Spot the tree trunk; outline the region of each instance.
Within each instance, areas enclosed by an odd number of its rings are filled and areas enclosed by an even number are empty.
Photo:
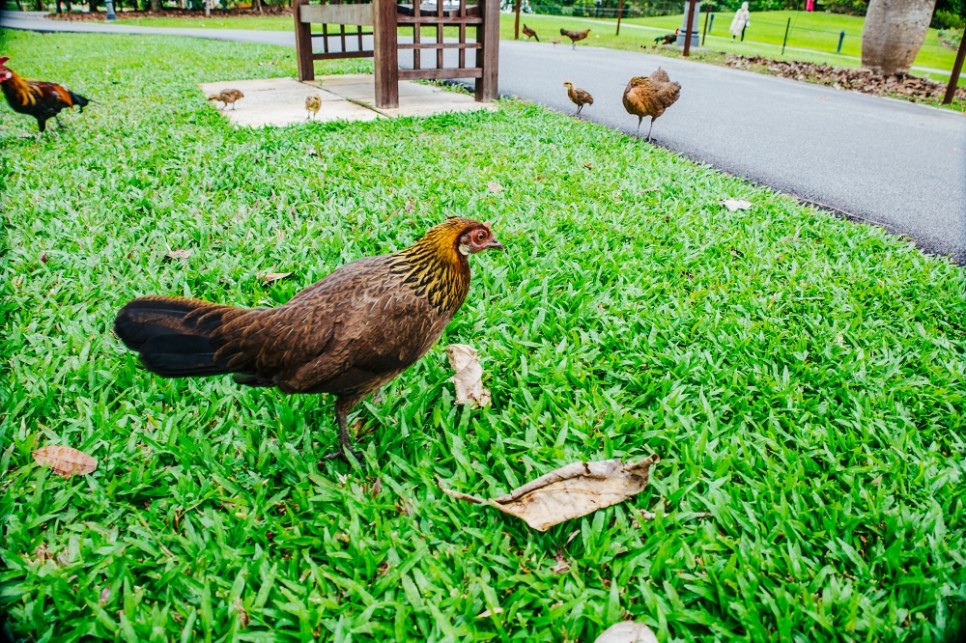
[[[876,73],[889,74],[908,71],[924,41],[935,5],[937,0],[870,0],[864,24],[862,44],[862,65]]]

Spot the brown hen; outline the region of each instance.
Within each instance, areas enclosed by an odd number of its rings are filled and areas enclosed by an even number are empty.
[[[670,81],[666,72],[660,67],[649,76],[641,77],[633,77],[626,86],[623,96],[623,103],[627,112],[639,117],[637,132],[638,136],[641,123],[644,116],[652,117],[646,140],[650,140],[654,120],[660,116],[672,105],[677,101],[681,87],[679,83]]]
[[[178,377],[232,374],[238,384],[276,387],[284,393],[329,393],[336,397],[335,409],[342,452],[337,455],[353,454],[346,415],[366,396],[409,368],[433,346],[468,294],[470,282],[468,255],[491,248],[503,249],[486,223],[455,217],[431,229],[413,245],[395,254],[361,259],[342,266],[277,308],[247,309],[176,297],[141,297],[130,302],[118,313],[113,329],[127,347],[139,353],[145,368],[164,377]]]
[[[565,81],[563,84],[567,89],[569,99],[577,106],[577,110],[574,115],[579,115],[584,105],[592,105],[594,101],[592,95],[583,89],[577,88],[569,81]]]
[[[571,31],[560,28],[560,34],[569,38],[572,42],[572,48],[576,49],[575,48],[576,42],[587,38],[590,31],[589,28],[583,31]]]
[[[5,65],[10,57],[0,57],[0,85],[7,101],[14,111],[32,116],[37,120],[39,130],[38,136],[45,131],[47,119],[53,118],[62,126],[57,116],[62,110],[77,106],[81,112],[90,101],[86,98],[57,83],[29,80],[23,78]]]
[[[522,26],[522,30],[523,34],[529,38],[533,38],[539,42],[539,38],[536,31],[530,28],[524,23]]]

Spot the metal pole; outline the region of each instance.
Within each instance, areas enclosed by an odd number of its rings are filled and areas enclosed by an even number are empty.
[[[961,41],[953,67],[945,95],[941,104],[950,104],[953,99],[966,55],[966,31],[964,31],[964,35]]]
[[[694,20],[694,12],[697,0],[689,0],[688,14],[686,22],[686,29],[683,56],[688,58],[690,51],[690,43]]]
[[[622,17],[624,4],[624,0],[619,0],[618,8],[616,29],[615,36],[619,36]]]
[[[840,35],[837,48],[836,53],[841,53],[841,51],[845,35],[846,35],[844,30],[840,32]]]
[[[783,42],[781,53],[781,55],[784,55],[785,49],[787,42],[790,28],[791,18],[789,17],[787,21]]]
[[[704,25],[700,45],[704,46],[706,35],[708,30],[709,22],[709,17],[711,14],[711,5],[710,3],[706,5],[706,9]]]
[[[514,40],[519,40],[520,26],[520,16],[521,4],[522,0],[516,0],[514,10],[515,15],[514,30]]]

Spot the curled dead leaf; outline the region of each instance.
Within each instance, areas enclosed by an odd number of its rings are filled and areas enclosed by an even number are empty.
[[[267,285],[285,278],[291,275],[291,272],[277,273],[272,272],[263,274],[258,277],[263,285]]]
[[[502,512],[521,518],[532,528],[542,531],[567,520],[579,517],[618,503],[641,492],[648,483],[650,467],[660,460],[656,454],[632,464],[625,464],[619,459],[614,459],[587,463],[579,462],[568,465],[551,472],[515,490],[509,494],[490,500],[447,489],[440,484],[442,491],[452,497],[470,502],[492,506]]]
[[[499,182],[495,181],[490,181],[487,185],[489,191],[493,193],[499,193],[503,191],[503,186]]]
[[[74,475],[85,475],[94,471],[99,463],[96,459],[82,452],[67,446],[57,445],[51,445],[35,450],[32,454],[35,462],[39,465],[51,468],[56,473],[64,477],[70,477]]]
[[[593,643],[658,643],[658,639],[651,629],[646,624],[630,621],[626,621],[616,624],[604,631]]]
[[[482,386],[483,371],[476,351],[472,346],[461,344],[454,344],[446,347],[447,354],[450,364],[455,369],[455,374],[450,380],[455,384],[456,404],[466,404],[471,401],[476,408],[489,406],[492,400],[490,392]]]

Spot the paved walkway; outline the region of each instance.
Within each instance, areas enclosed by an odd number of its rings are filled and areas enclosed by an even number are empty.
[[[966,264],[966,116],[955,112],[742,71],[640,53],[613,51],[579,44],[575,51],[568,45],[502,41],[500,53],[500,93],[529,100],[563,111],[573,111],[561,84],[566,78],[595,95],[595,103],[581,114],[588,119],[633,134],[637,119],[624,112],[619,96],[628,78],[663,66],[683,87],[680,100],[654,125],[654,142],[695,160],[801,198],[854,219],[871,222],[911,238],[924,249]],[[0,19],[0,26],[39,31],[67,31],[160,34],[234,40],[294,46],[293,33],[226,30],[138,28],[106,23],[66,23],[7,11]]]

